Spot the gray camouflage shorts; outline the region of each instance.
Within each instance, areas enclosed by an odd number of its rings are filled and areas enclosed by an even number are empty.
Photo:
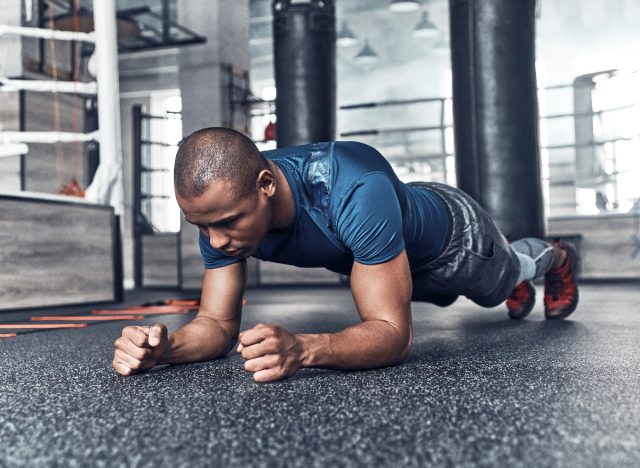
[[[520,270],[520,264],[515,253],[488,213],[482,208],[468,195],[459,189],[442,184],[430,182],[414,182],[409,185],[426,188],[440,197],[447,207],[450,215],[450,238],[440,255],[428,263],[412,271],[413,287],[412,300],[432,303],[443,306],[451,304],[459,295],[465,296],[483,307],[493,307],[506,300],[513,293]]]

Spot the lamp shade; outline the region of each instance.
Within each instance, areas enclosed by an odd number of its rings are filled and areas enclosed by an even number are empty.
[[[362,64],[371,64],[377,62],[379,56],[375,51],[369,44],[368,39],[362,48],[355,57],[355,61]]]
[[[342,24],[341,28],[337,35],[336,42],[339,47],[348,47],[356,45],[358,41],[355,35],[348,26],[346,20],[341,23]]]
[[[392,0],[389,4],[389,8],[391,11],[400,13],[417,11],[421,7],[420,0]]]
[[[412,33],[414,37],[425,38],[431,38],[435,37],[439,35],[439,31],[437,27],[429,20],[428,14],[425,10],[422,15],[420,22],[416,26]]]

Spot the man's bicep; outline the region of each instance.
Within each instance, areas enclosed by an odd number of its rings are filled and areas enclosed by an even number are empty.
[[[368,265],[354,262],[351,275],[351,289],[358,310],[363,321],[380,320],[388,322],[398,329],[404,337],[411,334],[411,316],[410,305],[412,289],[412,283],[409,265],[406,253],[404,249],[400,254],[391,260],[382,264]]]
[[[237,337],[240,324],[242,303],[246,279],[246,260],[223,267],[214,269],[206,269],[204,275],[200,309],[197,316],[209,318],[217,322],[233,340]]]

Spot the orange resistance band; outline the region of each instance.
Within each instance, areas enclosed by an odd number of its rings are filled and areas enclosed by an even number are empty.
[[[84,321],[98,321],[121,320],[141,320],[145,318],[143,315],[123,315],[101,316],[97,316],[49,316],[31,317],[31,321],[71,321],[75,320]]]

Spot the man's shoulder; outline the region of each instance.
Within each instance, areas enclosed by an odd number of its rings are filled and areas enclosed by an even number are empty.
[[[327,147],[335,142],[318,142],[316,143],[310,143],[301,145],[285,147],[278,148],[269,150],[261,151],[261,154],[265,157],[269,159],[273,159],[290,156],[302,156],[310,154],[315,150],[313,149],[320,146]]]
[[[372,173],[379,173],[384,175],[391,181],[397,179],[392,167],[390,164],[378,150],[367,144],[355,141],[338,141],[333,144],[333,157],[335,164],[339,170],[337,175],[343,182],[345,186],[352,185],[355,180],[366,177]]]
[[[281,148],[261,152],[265,157],[277,163],[282,169],[286,169],[289,176],[302,182],[310,196],[314,199],[321,195],[323,199],[328,195],[333,198],[343,198],[345,194],[354,188],[354,184],[360,179],[368,179],[372,173],[383,174],[392,184],[397,179],[392,168],[386,159],[373,147],[359,141],[328,141]]]
[[[293,146],[279,148],[261,151],[262,155],[270,159],[290,155],[306,154],[311,153],[319,149],[345,152],[349,154],[353,152],[363,153],[371,153],[380,154],[375,148],[367,144],[358,141],[340,140],[333,140],[331,141],[322,141]]]

